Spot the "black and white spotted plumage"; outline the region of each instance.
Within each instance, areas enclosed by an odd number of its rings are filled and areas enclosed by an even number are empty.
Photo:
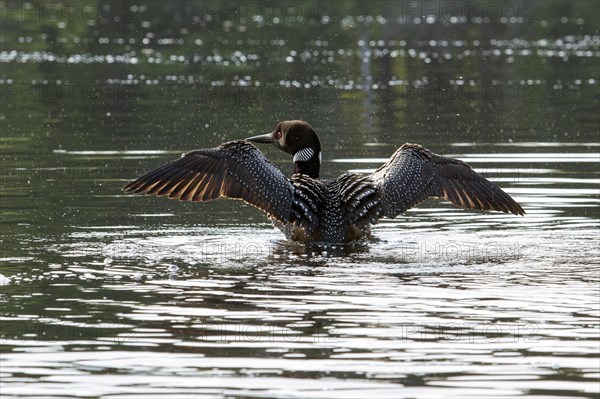
[[[475,172],[468,164],[456,159],[438,155],[426,149],[419,145],[407,143],[397,150],[388,161],[377,170],[371,176],[379,191],[383,207],[383,216],[392,218],[404,212],[427,198],[432,197],[444,198],[456,205],[469,209],[498,211],[520,215],[524,214],[522,207],[500,188],[492,182]]]
[[[346,242],[363,236],[369,232],[370,225],[377,222],[381,214],[381,202],[376,194],[378,190],[367,176],[351,173],[347,173],[334,180],[325,180],[315,179],[303,174],[294,174],[291,179],[295,189],[292,204],[292,222],[288,225],[276,223],[289,239],[300,241]]]
[[[268,213],[276,226],[282,230],[289,239],[306,242],[346,242],[368,235],[371,226],[382,217],[393,218],[429,197],[440,197],[464,208],[483,210],[493,210],[523,215],[522,207],[496,185],[475,172],[470,166],[459,160],[438,155],[418,145],[405,143],[384,165],[370,175],[346,173],[333,180],[319,180],[321,147],[318,137],[309,125],[301,121],[286,121],[279,124],[273,133],[247,139],[257,142],[270,143],[293,155],[294,173],[289,179],[278,169],[253,145],[245,141],[228,142],[216,148],[195,150],[127,184],[123,191],[161,196],[184,201],[204,202],[223,197],[240,199]]]
[[[185,153],[182,157],[148,173],[125,186],[123,190],[127,192],[161,196],[183,201],[204,202],[223,197],[240,199],[268,213],[278,227],[284,231],[289,238],[304,241],[346,242],[367,232],[370,224],[375,222],[380,211],[380,200],[375,196],[376,188],[366,176],[346,173],[336,180],[325,180],[315,179],[303,174],[295,174],[289,179],[278,169],[253,145],[244,141],[233,141],[212,149],[202,149]]]
[[[266,212],[275,219],[286,223],[291,220],[291,210],[294,193],[294,188],[289,179],[276,167],[253,145],[245,141],[234,141],[223,144],[216,148],[195,150],[182,155],[182,157],[146,174],[125,186],[123,190],[128,192],[162,196],[183,201],[204,202],[223,197],[240,199]]]

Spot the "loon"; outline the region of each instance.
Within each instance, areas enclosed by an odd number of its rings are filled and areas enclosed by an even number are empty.
[[[471,166],[457,159],[438,155],[417,144],[406,143],[399,148],[386,163],[369,175],[348,172],[333,180],[320,180],[321,146],[318,135],[308,123],[299,120],[281,121],[271,133],[225,143],[216,148],[194,150],[171,162],[142,176],[123,187],[125,192],[162,196],[183,201],[204,202],[223,197],[239,199],[266,212],[275,225],[291,240],[303,242],[345,243],[370,235],[370,225],[377,223],[380,218],[393,218],[430,197],[440,197],[466,209],[489,210],[525,215],[523,208],[499,187],[474,171]],[[293,156],[294,173],[289,179],[250,142],[271,144]]]

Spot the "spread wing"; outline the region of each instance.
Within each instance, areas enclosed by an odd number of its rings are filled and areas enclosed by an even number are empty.
[[[521,206],[496,185],[474,171],[471,166],[459,160],[438,155],[418,145],[406,143],[389,160],[371,175],[380,192],[382,198],[383,212],[384,216],[392,218],[412,207],[429,197],[440,197],[450,201],[454,204],[464,208],[482,210],[492,210],[521,215],[525,213]]]
[[[162,196],[183,201],[204,202],[223,197],[240,199],[266,212],[281,222],[286,223],[290,221],[294,187],[289,180],[253,145],[245,141],[234,141],[223,144],[217,148],[196,150],[182,155],[182,157],[148,173],[126,185],[122,190],[126,192]]]

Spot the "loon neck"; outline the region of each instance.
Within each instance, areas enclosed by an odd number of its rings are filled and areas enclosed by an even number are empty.
[[[318,178],[320,169],[321,157],[321,152],[314,149],[310,147],[305,148],[301,149],[295,153],[293,159],[294,169],[294,173],[299,173],[307,175],[312,178]]]

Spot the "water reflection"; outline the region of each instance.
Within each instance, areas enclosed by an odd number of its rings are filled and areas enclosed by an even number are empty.
[[[49,281],[50,287],[79,286],[82,293],[78,298],[58,296],[44,305],[44,319],[26,316],[4,319],[11,329],[26,328],[28,334],[4,342],[15,351],[3,355],[3,370],[12,375],[22,372],[39,377],[42,388],[63,393],[63,387],[103,395],[130,390],[131,385],[142,384],[156,395],[165,390],[182,393],[211,386],[227,386],[232,394],[261,395],[256,388],[266,389],[271,396],[289,394],[289,384],[296,384],[294,396],[323,395],[315,375],[327,377],[326,387],[337,387],[326,397],[337,397],[348,389],[357,389],[365,397],[393,396],[398,386],[406,386],[417,396],[445,395],[450,385],[462,396],[501,382],[494,390],[520,396],[525,388],[548,389],[547,381],[556,381],[552,394],[568,395],[583,391],[594,393],[597,360],[592,356],[597,346],[594,329],[587,326],[598,316],[587,304],[598,288],[585,280],[597,281],[597,270],[587,263],[596,246],[573,250],[565,235],[552,231],[536,236],[527,252],[499,254],[497,250],[514,245],[513,237],[487,230],[483,235],[460,229],[450,236],[430,227],[427,231],[411,228],[411,238],[398,245],[396,229],[384,229],[378,243],[370,243],[370,251],[337,257],[326,253],[292,254],[275,239],[272,253],[234,254],[232,250],[219,254],[214,248],[234,248],[242,236],[259,234],[256,243],[263,243],[275,235],[269,230],[220,230],[232,234],[212,239],[212,250],[194,251],[188,244],[200,244],[203,231],[164,231],[164,237],[153,237],[140,230],[131,238],[102,245],[96,250],[75,252],[60,276],[32,276],[35,281]],[[6,376],[12,393],[18,393],[18,378]],[[580,230],[581,238],[597,239],[597,230]],[[93,370],[113,370],[111,383]],[[475,254],[477,247],[497,248],[485,254]],[[525,244],[534,238],[525,231],[519,242]],[[15,305],[31,296],[15,294]],[[93,322],[97,314],[103,314],[104,324]],[[543,262],[549,252],[555,257],[552,263]],[[37,293],[39,286],[30,284],[28,291]],[[52,248],[66,255],[68,247]],[[451,247],[451,251],[436,253],[440,247]],[[583,251],[579,264],[575,255]],[[50,338],[35,334],[56,334]],[[87,243],[97,242],[89,235]]]

